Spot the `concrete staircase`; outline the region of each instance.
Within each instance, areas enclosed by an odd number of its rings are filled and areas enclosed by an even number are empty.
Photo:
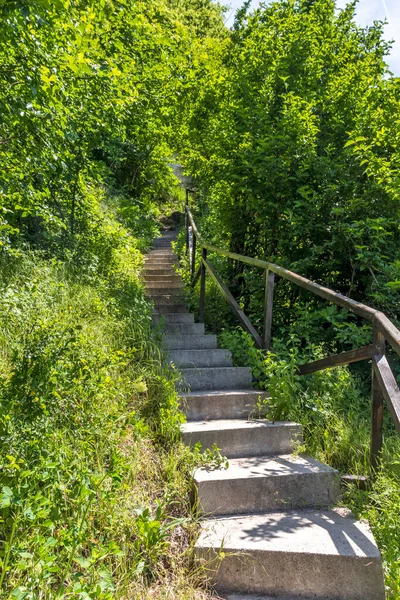
[[[216,336],[204,333],[204,324],[195,323],[193,315],[186,310],[183,297],[183,284],[173,268],[176,260],[170,246],[176,233],[168,231],[155,241],[146,261],[146,288],[155,305],[154,321],[165,321],[165,342],[169,351],[169,358],[183,375],[179,387],[187,422],[182,427],[183,441],[191,446],[200,441],[204,449],[217,445],[229,460],[229,468],[212,470],[198,469],[193,475],[199,508],[203,515],[201,533],[195,547],[196,556],[209,569],[211,580],[226,600],[384,600],[385,596],[380,554],[367,524],[356,520],[343,508],[332,508],[340,499],[339,472],[308,456],[292,454],[302,437],[301,425],[288,422],[273,422],[254,418],[257,401],[265,392],[252,389],[251,369],[233,367],[231,353],[227,350],[217,348]]]

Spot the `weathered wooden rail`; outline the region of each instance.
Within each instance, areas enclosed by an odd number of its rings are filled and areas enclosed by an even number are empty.
[[[363,360],[372,360],[372,406],[371,447],[371,464],[373,471],[378,467],[383,440],[383,409],[386,402],[396,427],[400,432],[400,391],[385,354],[387,342],[400,357],[400,331],[383,313],[334,291],[273,263],[223,250],[204,241],[198,231],[188,204],[186,204],[185,211],[186,235],[186,252],[191,245],[190,269],[192,278],[191,283],[193,287],[200,278],[200,296],[199,315],[200,321],[204,321],[205,303],[205,285],[207,272],[211,276],[220,292],[230,305],[244,329],[251,334],[257,347],[266,350],[270,349],[273,308],[273,296],[275,277],[277,275],[310,292],[352,312],[372,324],[373,332],[373,343],[366,346],[298,366],[299,374],[307,374],[317,371]],[[264,270],[265,286],[264,318],[263,337],[258,333],[233,296],[207,257],[209,252],[214,253]],[[196,252],[199,248],[201,252],[201,262],[196,272]]]

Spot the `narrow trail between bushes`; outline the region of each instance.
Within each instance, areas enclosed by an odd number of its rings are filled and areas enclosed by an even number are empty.
[[[255,418],[257,401],[265,392],[253,389],[250,368],[233,366],[230,350],[217,348],[217,337],[204,332],[204,323],[195,323],[193,313],[188,312],[183,299],[183,282],[174,268],[178,261],[170,246],[177,236],[174,230],[166,230],[147,255],[145,272],[147,293],[155,304],[154,320],[165,322],[165,343],[170,361],[181,371],[182,377],[179,389],[187,419],[182,426],[183,441],[191,446],[200,442],[204,451],[216,444],[229,461],[229,467],[212,470],[198,469],[193,475],[193,483],[202,520],[201,532],[195,547],[196,559],[208,564],[212,583],[227,600],[255,600],[255,593],[259,599],[302,600],[385,600],[381,557],[369,528],[364,522],[356,521],[346,509],[332,507],[340,502],[340,477],[337,471],[308,456],[294,453],[302,438],[302,426],[291,422],[276,422]]]

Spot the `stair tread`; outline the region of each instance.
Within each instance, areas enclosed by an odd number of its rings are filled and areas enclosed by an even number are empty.
[[[223,541],[224,551],[234,550],[270,552],[297,552],[303,554],[321,554],[335,556],[367,557],[380,559],[380,554],[368,525],[363,521],[357,521],[347,509],[335,508],[322,510],[308,509],[269,512],[260,514],[225,516],[202,521],[202,530],[195,547],[220,548]]]
[[[187,354],[188,355],[192,353],[201,356],[206,356],[207,354],[207,350],[203,349],[199,349],[193,348],[194,349],[175,350],[171,351],[171,352],[183,354]],[[226,350],[218,348],[214,350],[214,354],[218,354],[222,355],[231,356],[230,350]],[[195,323],[193,324],[195,325],[199,325],[201,324]],[[188,324],[183,324],[182,322],[182,325],[190,325]],[[192,368],[196,368],[195,364]],[[224,366],[220,364],[221,368]],[[208,334],[203,334],[206,335]],[[191,367],[186,367],[189,368]]]
[[[158,310],[156,314],[164,315],[167,314],[177,314],[175,313],[186,314],[187,312],[187,308],[184,304],[180,303],[175,303],[177,304],[157,304],[156,307]],[[163,312],[163,307],[165,307],[168,312]]]
[[[174,295],[174,296],[178,295],[182,295],[184,289],[182,285],[175,285],[161,286],[154,287],[146,283],[145,290],[146,290],[146,294],[152,296],[152,297],[157,296]]]
[[[161,289],[164,289],[163,285],[168,284],[168,286],[176,286],[178,283],[180,286],[184,286],[183,285],[180,279],[171,276],[165,277],[161,282],[158,275],[156,280],[153,276],[149,275],[145,275],[145,281],[146,287],[150,287],[161,286]]]
[[[158,264],[155,262],[149,262],[151,263],[146,262],[144,266],[144,270],[146,274],[151,275],[170,275],[170,273],[177,276],[177,274],[172,264],[168,264],[164,263]]]
[[[266,391],[251,389],[243,389],[243,387],[235,389],[230,386],[225,390],[207,390],[191,391],[185,394],[181,394],[182,411],[186,414],[188,422],[194,422],[207,420],[238,419],[247,419],[251,414],[259,416],[257,408],[257,404],[260,398],[266,399],[269,395]]]
[[[221,596],[220,597],[221,600],[316,600],[314,595],[314,598],[301,596],[301,598],[293,596],[273,596],[275,597],[270,596],[249,594],[238,594],[235,593]],[[328,598],[320,598],[317,600],[331,600]]]
[[[188,335],[193,331],[192,335],[204,335],[204,323],[189,323],[191,324],[183,323],[166,323],[166,331],[170,334],[178,334],[183,333],[184,335]]]
[[[186,368],[190,368],[221,367],[232,367],[232,356],[230,350],[218,349],[217,348],[212,350],[208,349],[170,349],[168,359],[181,369]]]
[[[202,391],[202,390],[183,393],[180,395],[185,399],[189,399],[195,397],[223,396],[228,396],[235,397],[245,395],[254,396],[254,395],[266,397],[270,396],[266,390],[247,389],[240,389],[208,390]]]
[[[311,457],[304,455],[299,455],[287,454],[275,456],[267,455],[255,457],[237,458],[229,459],[229,469],[222,469],[208,470],[204,468],[200,468],[196,470],[194,476],[197,483],[199,484],[207,482],[237,479],[263,478],[268,477],[282,477],[292,475],[310,475],[324,473],[338,474],[337,470],[330,467]]]
[[[196,418],[181,425],[182,436],[186,443],[193,444],[199,441],[208,448],[216,441],[229,458],[229,468],[212,470],[197,468],[193,475],[199,506],[204,513],[215,516],[203,519],[201,533],[195,545],[197,555],[209,561],[223,549],[225,554],[213,581],[225,591],[224,600],[370,600],[382,600],[384,596],[380,554],[368,525],[355,519],[346,508],[314,508],[329,507],[340,498],[338,471],[309,456],[288,453],[302,437],[302,426],[294,422],[250,419],[248,415],[255,414],[258,397],[269,398],[268,392],[251,388],[251,368],[231,366],[231,353],[217,348],[216,335],[194,332],[201,328],[184,306],[182,281],[176,270],[177,258],[169,243],[176,238],[176,233],[169,230],[154,241],[153,249],[147,254],[144,275],[147,294],[155,305],[155,320],[165,316],[166,323],[164,341],[170,352],[170,361],[176,363],[183,377],[179,385],[193,389],[179,393],[189,415]],[[343,564],[343,557],[351,564],[346,570]]]
[[[211,334],[183,335],[184,334],[164,334],[164,341],[166,346],[169,350],[180,349],[188,349],[205,348],[216,349],[217,345],[217,340],[215,335]]]
[[[167,311],[165,312],[161,312],[158,310],[156,311],[154,311],[153,314],[156,317],[162,317],[160,316],[167,318],[175,315],[175,313]],[[186,307],[186,311],[182,314],[187,315],[194,316],[194,313],[188,311]]]
[[[192,432],[198,432],[209,431],[207,432],[226,430],[255,429],[268,428],[300,427],[297,423],[285,421],[269,421],[265,419],[246,420],[244,419],[219,419],[221,420],[204,421],[193,421],[187,422],[181,425],[181,431],[185,433]]]
[[[153,316],[155,320],[163,318],[167,321],[171,319],[171,322],[180,322],[184,323],[193,324],[194,322],[194,314],[187,311],[179,313],[179,317],[176,312],[162,312],[154,311]]]
[[[246,372],[252,371],[250,367],[228,367],[222,366],[220,367],[190,367],[181,369],[182,372],[197,372],[206,370],[221,371],[219,372],[226,371],[233,372],[233,371],[237,372],[241,371]],[[208,334],[203,334],[206,335]]]
[[[183,288],[183,284],[181,280],[177,279],[178,280],[173,280],[169,279],[162,282],[156,281],[147,281],[145,282],[146,288],[153,289],[160,289],[162,290],[171,288],[172,289],[177,288],[175,287]]]
[[[214,366],[199,366],[197,367],[180,368],[182,379],[179,385],[183,390],[185,385],[192,390],[204,390],[217,387],[221,389],[228,387],[229,389],[237,387],[247,387],[251,388],[252,380],[252,370],[248,367]]]

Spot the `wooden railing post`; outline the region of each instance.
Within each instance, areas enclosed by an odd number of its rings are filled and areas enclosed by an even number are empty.
[[[264,313],[264,324],[263,341],[263,345],[265,350],[269,350],[271,343],[272,318],[273,306],[273,298],[274,286],[275,274],[267,268],[264,273],[265,281]]]
[[[193,277],[195,273],[196,259],[196,249],[197,241],[195,233],[194,233],[192,229],[192,246],[191,265],[191,277]]]
[[[189,191],[190,190],[186,189],[185,210],[185,219],[186,239],[185,241],[186,245],[186,254],[188,254],[189,250],[189,219],[188,215],[189,197]]]
[[[376,471],[379,465],[383,441],[383,414],[384,396],[374,368],[374,361],[385,354],[385,338],[378,328],[376,323],[374,323],[374,354],[372,368],[372,389],[371,440],[370,459],[372,471]]]
[[[193,288],[201,277],[199,319],[204,322],[205,302],[205,284],[206,270],[232,308],[244,328],[253,336],[257,348],[270,349],[271,340],[274,281],[274,275],[278,275],[288,281],[313,294],[347,310],[373,324],[374,330],[374,339],[372,344],[314,361],[307,364],[299,365],[298,372],[302,374],[312,373],[320,370],[363,360],[372,360],[372,418],[370,459],[372,472],[379,467],[383,441],[383,404],[386,403],[397,430],[400,433],[400,389],[389,363],[385,355],[385,344],[389,343],[391,347],[400,357],[400,330],[380,311],[345,296],[273,263],[223,250],[204,241],[195,224],[190,209],[186,205],[187,226],[192,228],[193,235],[202,251],[202,259],[197,271],[191,282]],[[259,335],[211,264],[207,259],[207,252],[263,269],[265,277],[264,338]],[[193,271],[194,262],[193,254],[190,267]]]
[[[205,287],[206,271],[206,267],[204,262],[207,258],[207,249],[202,247],[202,256],[201,271],[200,292],[199,315],[199,321],[204,323],[205,307]]]

